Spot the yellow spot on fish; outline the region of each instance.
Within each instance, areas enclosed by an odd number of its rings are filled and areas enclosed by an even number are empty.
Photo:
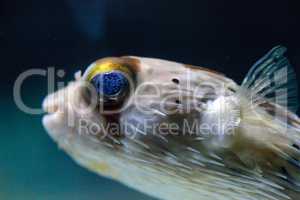
[[[93,68],[92,69],[89,73],[86,80],[91,81],[96,75],[113,71],[119,71],[123,72],[127,74],[130,74],[130,71],[126,65],[118,64],[120,63],[115,63],[108,61],[107,62],[97,63],[97,62],[95,63]]]

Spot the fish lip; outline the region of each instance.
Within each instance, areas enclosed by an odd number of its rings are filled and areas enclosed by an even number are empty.
[[[42,118],[42,122],[43,126],[47,131],[49,134],[50,135],[51,135],[53,127],[51,128],[50,129],[50,124],[54,121],[55,121],[56,116],[58,113],[58,106],[53,103],[53,100],[50,100],[51,94],[47,96],[46,96],[43,101],[42,104],[42,108],[44,112],[44,114]]]
[[[59,110],[59,105],[57,101],[55,100],[54,95],[55,94],[51,94],[47,96],[46,96],[43,101],[42,104],[42,108],[45,113],[45,115],[53,114],[58,112]]]
[[[54,92],[47,95],[42,102],[42,108],[44,112],[50,114],[59,112],[63,111],[63,110],[65,106],[64,106],[67,102],[66,103],[67,98],[66,97],[66,92],[69,91],[65,89],[67,88],[62,88],[62,89],[55,91]]]

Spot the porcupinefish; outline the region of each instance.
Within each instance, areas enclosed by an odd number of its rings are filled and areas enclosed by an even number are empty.
[[[289,199],[296,200],[300,198],[300,118],[295,114],[298,100],[296,76],[285,54],[286,48],[278,45],[253,65],[243,82],[239,85],[221,73],[205,68],[158,59],[132,56],[103,58],[92,63],[83,73],[77,72],[74,79],[65,87],[46,97],[43,103],[43,108],[47,113],[43,118],[43,125],[51,137],[80,165],[100,175],[111,178],[137,190],[163,200],[267,200],[282,200]]]

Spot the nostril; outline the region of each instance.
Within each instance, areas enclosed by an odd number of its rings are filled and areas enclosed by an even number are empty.
[[[180,83],[179,79],[175,78],[173,78],[172,81],[173,83],[178,84]]]
[[[181,101],[177,99],[178,100],[175,100],[176,105],[177,104],[181,104]]]

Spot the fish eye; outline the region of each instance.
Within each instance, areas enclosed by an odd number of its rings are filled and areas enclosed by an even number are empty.
[[[88,81],[94,88],[101,102],[103,102],[105,107],[118,106],[116,107],[123,105],[127,98],[130,94],[131,79],[133,74],[130,68],[127,64],[122,63],[117,60],[111,59],[106,59],[104,60],[100,60],[95,62],[90,65],[83,76],[84,80]]]
[[[92,85],[94,86],[97,92],[100,96],[103,96],[110,99],[113,98],[117,98],[123,95],[128,89],[129,84],[126,76],[121,72],[115,71],[110,71],[112,72],[101,73],[94,76],[91,80]]]

